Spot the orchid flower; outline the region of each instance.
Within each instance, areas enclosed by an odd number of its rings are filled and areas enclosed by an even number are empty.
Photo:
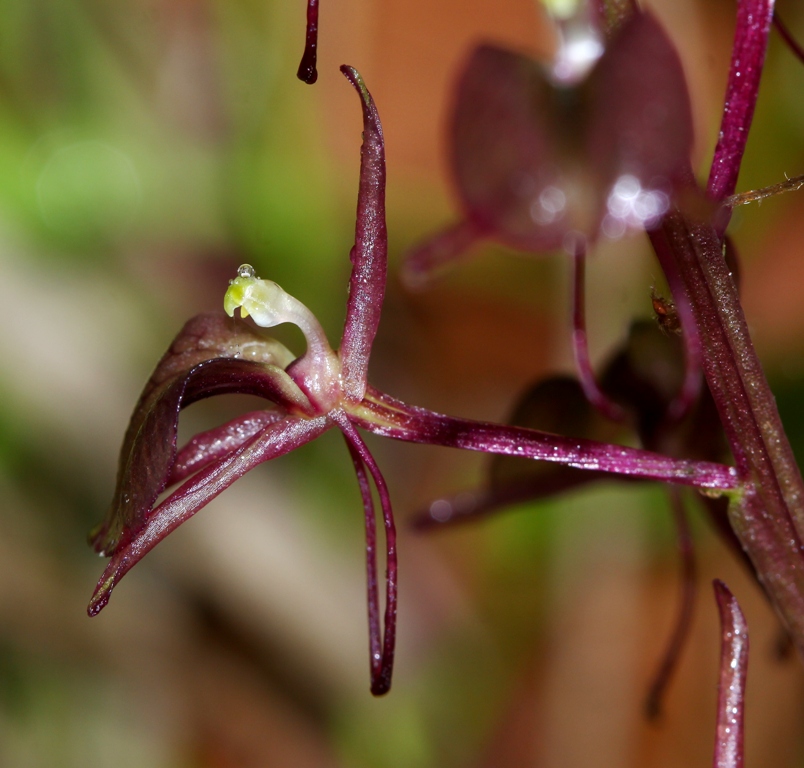
[[[122,577],[154,546],[255,465],[287,453],[334,428],[341,430],[354,465],[365,514],[371,691],[379,696],[389,689],[393,664],[397,597],[397,565],[394,521],[387,485],[359,430],[401,440],[540,460],[576,468],[691,486],[713,492],[740,493],[735,469],[716,462],[683,459],[591,439],[562,436],[528,428],[490,424],[442,415],[402,402],[371,387],[366,381],[369,359],[382,308],[387,268],[384,140],[376,106],[356,70],[344,66],[341,70],[359,94],[363,113],[363,140],[355,242],[344,330],[338,350],[332,348],[313,313],[272,281],[257,278],[252,268],[243,264],[226,292],[223,313],[197,316],[186,324],[156,368],[137,404],[123,444],[114,499],[106,518],[90,536],[97,551],[111,557],[89,605],[90,616],[99,613]],[[220,427],[197,435],[178,451],[177,428],[180,409],[203,398],[226,393],[245,393],[265,398],[271,405],[265,410],[245,414]],[[268,327],[287,322],[297,324],[306,338],[306,351],[298,358],[275,340],[264,337],[233,315],[239,307],[242,318],[249,317],[259,326]],[[384,525],[386,553],[384,628],[381,632],[374,501],[370,484],[376,487]],[[160,503],[156,500],[163,490],[174,483],[183,483]]]
[[[697,399],[699,371],[703,371],[741,481],[741,492],[731,497],[727,519],[799,652],[804,651],[804,483],[753,344],[728,256],[732,247],[725,235],[733,205],[736,183],[753,116],[773,18],[773,0],[740,0],[720,132],[705,190],[695,182],[688,155],[691,132],[687,92],[676,53],[656,21],[629,1],[596,3],[610,39],[595,68],[577,85],[555,87],[533,62],[508,51],[481,49],[473,56],[459,84],[452,129],[453,163],[464,214],[462,221],[414,251],[407,262],[408,279],[417,282],[437,265],[454,259],[476,240],[487,237],[530,251],[562,248],[576,258],[573,339],[582,387],[590,402],[605,414],[618,415],[589,366],[583,314],[583,261],[587,244],[600,235],[623,234],[632,220],[646,231],[672,293],[685,347],[685,381],[668,415],[680,421]],[[581,199],[576,184],[580,168],[599,183]],[[567,120],[568,110],[579,117],[577,125]],[[789,43],[785,27],[776,24]],[[628,190],[619,186],[628,177]]]

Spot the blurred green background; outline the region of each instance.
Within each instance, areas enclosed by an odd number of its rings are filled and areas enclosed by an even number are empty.
[[[692,766],[711,761],[719,637],[709,581],[725,578],[746,609],[752,636],[746,763],[751,766],[803,766],[801,668],[773,656],[779,626],[755,587],[696,515],[701,590],[692,638],[658,726],[645,722],[640,707],[673,619],[678,589],[674,537],[662,488],[605,486],[438,534],[415,534],[404,523],[436,498],[483,482],[484,458],[371,440],[395,501],[401,531],[399,649],[393,691],[381,701],[369,696],[361,505],[348,454],[333,434],[244,478],[148,556],[124,581],[101,616],[88,620],[84,609],[103,565],[86,544],[86,533],[101,517],[112,494],[117,452],[132,406],[156,361],[187,317],[218,308],[238,264],[248,261],[314,310],[335,344],[343,320],[359,165],[360,113],[356,97],[336,69],[343,62],[358,67],[376,98],[387,138],[391,280],[371,370],[373,384],[409,402],[468,417],[502,420],[522,387],[549,371],[569,371],[568,268],[561,258],[528,259],[491,245],[420,293],[406,293],[393,276],[401,253],[456,214],[444,154],[450,83],[472,44],[489,38],[545,57],[550,50],[550,31],[532,0],[510,0],[496,8],[480,0],[347,0],[321,3],[320,80],[312,89],[294,79],[305,31],[302,0],[0,0],[0,760],[0,766],[211,768],[246,766],[425,768],[460,766]],[[796,193],[738,211],[733,230],[745,262],[745,306],[793,440],[804,457],[804,244],[804,195]],[[654,7],[681,49],[695,105],[698,163],[704,169],[716,136],[733,27],[734,3],[656,0]],[[764,186],[804,171],[804,68],[775,38],[739,189]],[[661,276],[642,238],[603,247],[590,266],[589,311],[593,356],[600,361],[621,339],[632,317],[650,315],[650,288]],[[245,406],[233,397],[192,407],[184,416],[183,435],[217,423]],[[793,0],[777,3],[792,29],[804,40],[804,13]],[[278,328],[286,343],[300,350],[301,336]]]

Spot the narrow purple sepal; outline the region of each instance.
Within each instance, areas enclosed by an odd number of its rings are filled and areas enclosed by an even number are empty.
[[[739,0],[738,5],[737,20],[722,121],[707,186],[708,193],[714,200],[721,200],[734,193],[757,99],[759,86],[767,48],[769,32],[773,16],[774,0]]]
[[[265,427],[285,417],[285,412],[280,410],[261,410],[242,415],[219,427],[195,435],[178,451],[165,487],[179,483],[203,467],[219,459],[238,448]]]
[[[388,241],[385,214],[385,198],[386,176],[384,141],[381,123],[373,100],[360,75],[354,68],[344,65],[341,71],[360,95],[363,114],[363,138],[355,240],[355,244],[350,254],[353,267],[350,282],[345,324],[340,352],[343,369],[343,386],[347,399],[355,403],[361,400],[365,391],[370,352],[379,325],[386,283]]]
[[[264,428],[236,450],[217,462],[202,469],[151,512],[136,533],[114,552],[98,584],[88,607],[88,614],[93,617],[105,607],[114,588],[128,571],[164,538],[247,472],[259,464],[287,453],[315,438],[331,426],[325,416],[311,419],[290,416]]]
[[[739,487],[740,482],[735,468],[712,462],[675,459],[649,451],[578,438],[566,437],[536,430],[457,418],[435,413],[423,408],[408,405],[372,389],[364,403],[364,414],[353,414],[352,422],[376,434],[400,440],[552,462],[578,468],[712,489],[729,490]]]
[[[718,690],[717,727],[713,764],[714,768],[742,768],[744,761],[743,739],[744,735],[744,706],[749,646],[747,624],[736,599],[723,582],[715,579],[714,587],[721,623],[721,644],[720,673]]]
[[[390,690],[395,651],[397,601],[398,586],[396,542],[396,530],[390,496],[380,469],[362,438],[343,411],[331,412],[330,417],[341,429],[353,460],[364,503],[366,531],[367,578],[370,642],[371,691],[374,696],[384,695]],[[384,522],[386,549],[386,599],[383,634],[380,639],[378,585],[376,555],[376,527],[374,519],[374,505],[366,473],[366,468],[371,475],[378,493]]]

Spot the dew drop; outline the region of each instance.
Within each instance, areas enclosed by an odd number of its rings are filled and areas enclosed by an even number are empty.
[[[243,264],[237,269],[238,277],[243,278],[255,278],[255,269],[249,264]]]

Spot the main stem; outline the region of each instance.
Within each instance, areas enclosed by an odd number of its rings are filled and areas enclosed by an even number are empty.
[[[713,225],[691,221],[675,210],[666,217],[660,229],[651,233],[651,239],[662,264],[671,259],[680,274],[693,310],[701,337],[706,378],[720,415],[744,488],[743,494],[735,494],[729,509],[732,526],[756,568],[759,577],[789,630],[800,652],[804,657],[804,559],[801,542],[804,538],[804,483],[780,420],[776,404],[753,346],[735,283],[724,258],[720,239]]]

